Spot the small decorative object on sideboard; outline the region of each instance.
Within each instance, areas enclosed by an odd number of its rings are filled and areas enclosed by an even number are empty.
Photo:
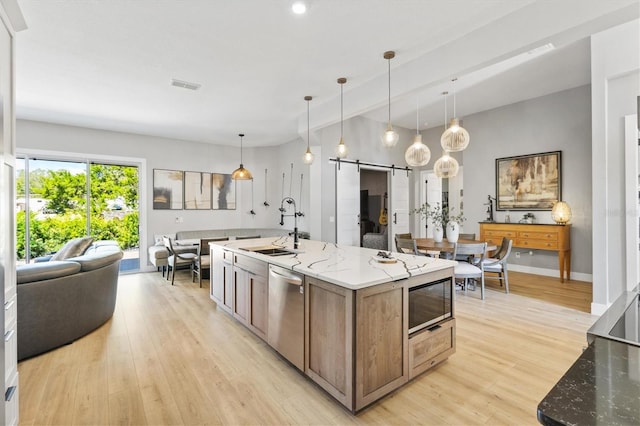
[[[532,224],[534,223],[535,217],[533,213],[529,212],[530,213],[526,213],[523,217],[519,222],[519,223]]]
[[[558,201],[553,205],[551,216],[554,221],[559,224],[566,224],[571,220],[572,214],[570,206],[564,201]]]
[[[486,215],[487,213],[486,222],[494,222],[493,209],[493,202],[497,199],[488,195],[488,202],[484,204],[487,205],[487,208]]]

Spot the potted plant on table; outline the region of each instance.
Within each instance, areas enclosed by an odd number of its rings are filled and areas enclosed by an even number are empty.
[[[459,234],[460,225],[466,218],[464,217],[462,212],[456,215],[453,212],[454,208],[442,207],[441,203],[437,203],[432,207],[429,203],[425,203],[421,206],[411,212],[425,216],[425,219],[430,220],[434,227],[433,238],[435,242],[441,242],[446,228],[447,239],[451,242],[456,242]]]

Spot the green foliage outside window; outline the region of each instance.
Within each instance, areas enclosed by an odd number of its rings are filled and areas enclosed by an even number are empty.
[[[86,174],[73,174],[66,170],[39,170],[30,171],[29,188],[31,197],[46,199],[48,203],[42,213],[31,212],[29,222],[30,254],[32,258],[55,252],[70,239],[86,235]],[[138,171],[136,167],[92,164],[90,168],[90,211],[90,236],[97,240],[116,240],[123,249],[136,248],[139,244],[138,227],[139,223],[138,204]],[[25,211],[19,211],[16,216],[16,250],[18,259],[25,259]],[[25,197],[25,181],[23,173],[16,176],[16,189],[17,197]],[[113,200],[123,200],[122,206]]]

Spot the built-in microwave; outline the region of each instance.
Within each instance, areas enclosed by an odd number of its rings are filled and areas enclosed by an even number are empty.
[[[436,324],[448,318],[452,317],[453,313],[452,306],[453,279],[450,277],[444,279],[410,287],[408,291],[409,330],[409,334],[413,333]]]

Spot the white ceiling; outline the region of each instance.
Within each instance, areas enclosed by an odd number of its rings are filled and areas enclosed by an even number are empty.
[[[29,29],[17,34],[16,103],[19,118],[220,144],[238,144],[237,133],[245,133],[245,146],[266,146],[290,142],[306,132],[306,95],[315,96],[311,104],[312,127],[319,128],[339,121],[339,77],[348,77],[344,89],[345,118],[360,115],[383,122],[387,119],[387,62],[382,55],[385,50],[396,50],[396,58],[391,60],[392,118],[394,125],[416,129],[416,99],[420,100],[420,128],[443,124],[442,90],[452,90],[451,76],[459,78],[455,85],[459,116],[590,83],[588,35],[640,16],[640,0],[310,0],[308,14],[296,17],[290,10],[291,0],[18,0]],[[504,61],[551,42],[557,48],[506,71]],[[171,78],[202,84],[197,92],[170,86]]]

